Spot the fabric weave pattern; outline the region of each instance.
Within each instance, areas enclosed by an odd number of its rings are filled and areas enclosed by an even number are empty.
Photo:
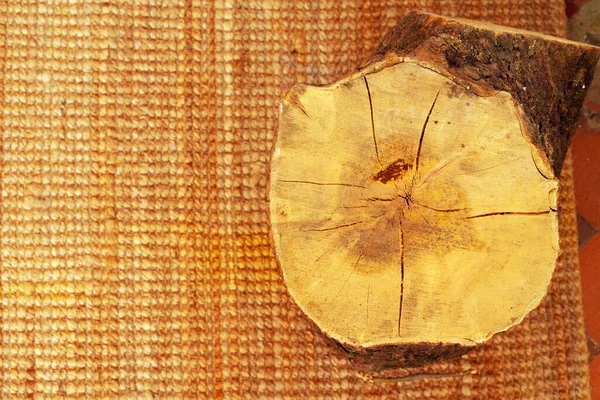
[[[300,398],[537,399],[590,398],[581,304],[571,166],[569,159],[563,173],[561,241],[562,253],[547,299],[521,324],[461,358],[418,370],[434,374],[474,367],[476,374],[402,382],[364,382],[344,356],[317,334],[287,294],[269,243],[267,188],[268,164],[277,124],[278,101],[294,83],[326,84],[353,70],[397,20],[413,8],[494,22],[559,35],[565,34],[564,4],[559,0],[394,0],[346,1],[77,0],[0,0],[0,169],[1,203],[0,260],[2,337],[0,379],[3,398]]]

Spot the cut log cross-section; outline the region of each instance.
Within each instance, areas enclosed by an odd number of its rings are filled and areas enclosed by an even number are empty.
[[[598,57],[596,48],[536,34],[413,12],[391,33],[359,72],[326,87],[295,86],[282,102],[279,132],[271,163],[270,208],[274,245],[290,295],[322,332],[341,343],[348,350],[390,364],[412,364],[463,351],[520,322],[544,297],[558,256],[558,179],[573,124]],[[560,64],[568,77],[548,75],[543,79],[522,75],[531,69],[531,64],[545,66],[544,72]]]

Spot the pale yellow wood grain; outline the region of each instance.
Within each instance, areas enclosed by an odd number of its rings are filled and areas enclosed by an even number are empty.
[[[337,340],[357,346],[429,342],[444,342],[468,345],[481,342],[519,322],[545,295],[558,253],[558,232],[556,206],[557,181],[544,158],[534,149],[524,129],[521,114],[508,93],[500,92],[484,97],[434,71],[409,60],[367,74],[361,73],[327,87],[296,87],[282,103],[279,134],[271,165],[270,210],[276,251],[290,294],[302,309],[325,332]]]

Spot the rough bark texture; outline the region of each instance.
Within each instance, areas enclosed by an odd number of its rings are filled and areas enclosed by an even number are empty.
[[[594,69],[600,55],[598,48],[585,45],[575,45],[566,41],[524,31],[511,30],[506,32],[500,27],[489,25],[473,26],[467,22],[429,14],[412,12],[388,33],[370,57],[363,63],[362,68],[381,60],[390,52],[400,56],[409,56],[432,63],[438,68],[445,69],[452,75],[485,88],[508,92],[519,102],[525,113],[528,126],[534,141],[545,152],[556,176],[559,176],[572,134],[572,128],[577,119],[587,89],[593,77]]]
[[[351,346],[341,346],[344,351],[348,353],[353,363],[367,373],[377,373],[392,368],[404,368],[422,366],[443,359],[455,357],[459,356],[473,349],[475,346],[464,346],[454,343],[443,343],[418,343],[406,344],[401,346],[395,345],[382,345],[369,348],[359,348]]]

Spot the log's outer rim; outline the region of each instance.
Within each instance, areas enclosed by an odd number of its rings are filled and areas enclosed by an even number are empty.
[[[408,57],[427,62],[439,70],[488,90],[509,92],[521,106],[534,143],[547,157],[556,177],[559,177],[582,104],[593,77],[596,63],[600,57],[600,48],[543,34],[461,19],[456,19],[420,12],[411,12],[386,34],[379,45],[361,65],[362,69],[390,57]]]

